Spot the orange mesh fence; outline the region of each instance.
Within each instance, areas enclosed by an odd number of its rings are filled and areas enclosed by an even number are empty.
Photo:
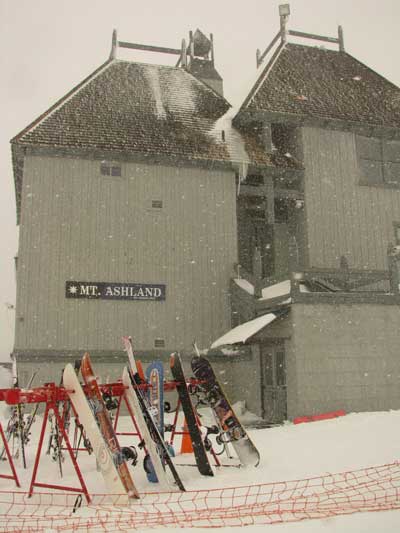
[[[43,532],[47,531],[66,532],[81,531],[102,532],[117,532],[156,527],[228,527],[296,521],[306,519],[319,519],[358,512],[400,509],[400,462],[387,465],[300,480],[228,488],[197,491],[143,494],[141,499],[125,507],[111,504],[108,495],[94,495],[92,503],[73,510],[77,498],[76,494],[58,493],[35,493],[30,499],[24,492],[0,492],[0,532]]]

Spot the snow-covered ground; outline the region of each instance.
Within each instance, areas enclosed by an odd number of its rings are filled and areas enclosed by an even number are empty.
[[[187,490],[185,498],[190,508],[192,495],[196,507],[217,498],[222,502],[236,494],[232,499],[234,511],[245,501],[243,510],[244,516],[256,499],[237,495],[260,493],[260,484],[265,494],[270,493],[270,502],[284,494],[291,511],[275,515],[271,520],[259,523],[264,518],[248,516],[243,523],[256,522],[245,527],[246,533],[259,533],[267,529],[274,533],[331,533],[336,532],[367,533],[379,530],[392,533],[400,531],[400,510],[372,512],[353,512],[358,509],[367,510],[372,506],[364,504],[376,495],[377,502],[385,491],[385,502],[390,497],[396,507],[400,507],[400,466],[396,465],[400,452],[400,411],[352,414],[336,419],[297,425],[289,424],[279,427],[249,430],[251,437],[261,452],[261,465],[257,468],[218,467],[213,478],[201,476],[195,467],[186,465],[193,462],[193,456],[177,454],[175,461]],[[49,490],[36,487],[32,499],[24,501],[24,505],[13,508],[5,503],[16,490],[13,480],[0,479],[0,531],[76,531],[79,519],[79,530],[92,531],[132,531],[137,516],[140,524],[141,509],[150,502],[160,513],[178,511],[180,522],[166,521],[171,527],[150,529],[157,532],[189,530],[184,524],[186,519],[182,513],[186,503],[173,504],[181,498],[179,494],[168,499],[165,495],[154,505],[154,496],[146,497],[129,509],[115,508],[103,505],[97,508],[82,506],[74,515],[70,512],[76,495],[69,494],[70,506],[66,508],[42,504],[37,506],[38,493]],[[63,465],[63,479],[59,475],[58,465],[45,453],[48,440],[47,432],[36,481],[78,487],[79,483],[66,453]],[[106,493],[101,475],[97,472],[94,457],[80,451],[78,460],[90,494]],[[16,464],[23,491],[28,491],[42,419],[37,418],[27,450],[28,469],[24,471],[18,458]],[[24,529],[11,529],[10,516],[27,512],[26,502],[30,504],[37,521],[28,530],[28,523],[24,523]],[[135,468],[130,467],[139,492],[155,492],[158,486],[147,481],[140,462]],[[227,517],[210,524],[211,509],[203,521],[196,519],[192,524],[220,526],[220,532],[237,530],[238,521]],[[117,430],[132,431],[132,421],[127,417],[122,417]],[[123,445],[137,443],[137,437],[124,436],[120,438]],[[344,486],[350,506],[343,500],[343,508],[338,503]],[[1,461],[0,474],[9,474],[8,463]],[[57,530],[54,515],[59,520],[61,513],[66,518]],[[0,420],[6,426],[7,410],[1,409]],[[210,532],[209,527],[197,527],[191,530],[200,533]],[[226,464],[235,464],[236,460],[229,460],[224,454],[219,457]],[[304,507],[311,516],[319,516],[319,519],[304,519]],[[92,519],[90,527],[82,526],[86,518]],[[208,412],[203,410],[203,420],[207,423]],[[326,512],[326,516],[315,514],[315,510]],[[207,493],[208,489],[222,489],[226,490]],[[316,493],[313,497],[304,500],[304,495]],[[253,486],[233,491],[228,488]],[[177,439],[174,446],[179,453],[180,447]],[[345,471],[351,474],[334,476]],[[393,490],[386,491],[387,486],[394,486]],[[92,517],[98,517],[99,523],[94,522]],[[393,465],[374,469],[382,465]],[[282,523],[268,523],[281,520]],[[250,420],[248,413],[243,414]]]

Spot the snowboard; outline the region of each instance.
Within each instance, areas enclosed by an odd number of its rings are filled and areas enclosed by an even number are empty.
[[[162,437],[164,437],[164,375],[163,364],[159,361],[154,361],[146,369],[146,380],[149,385],[148,394],[148,401],[154,413],[154,419]]]
[[[173,377],[177,384],[176,386],[179,397],[193,446],[193,450],[197,466],[201,475],[213,476],[214,474],[210,464],[202,435],[198,425],[196,413],[192,403],[184,374],[180,355],[176,353],[171,355],[170,360],[170,366]]]
[[[182,492],[186,490],[181,480],[170,455],[168,448],[159,431],[152,414],[150,406],[146,398],[146,393],[140,389],[141,379],[139,376],[133,352],[132,342],[130,337],[123,337],[123,342],[128,355],[128,357],[130,364],[130,369],[128,372],[133,389],[136,393],[139,404],[152,438],[155,442],[161,455],[161,459],[168,467],[177,485]]]
[[[191,363],[192,370],[196,378],[202,382],[200,386],[204,394],[206,403],[211,407],[215,414],[224,433],[224,437],[225,441],[231,443],[240,461],[243,466],[258,466],[260,459],[259,452],[249,437],[246,431],[235,414],[221,386],[216,377],[210,362],[204,356],[194,356]]]
[[[126,388],[125,393],[125,397],[134,416],[150,458],[156,479],[152,478],[151,480],[159,483],[164,490],[170,490],[171,488],[169,484],[162,458],[165,452],[160,445],[160,440],[153,430],[152,425],[149,419],[149,414],[142,410],[138,396],[138,391],[133,388],[128,369],[125,367],[123,371],[122,382]]]
[[[87,395],[89,402],[93,409],[94,415],[106,443],[112,455],[114,463],[126,492],[130,498],[139,498],[139,494],[134,484],[114,430],[113,425],[103,399],[102,394],[92,367],[89,354],[85,353],[82,359],[81,366],[81,373],[84,381],[87,386]],[[90,435],[89,440],[91,441]]]
[[[104,437],[98,425],[94,414],[77,376],[74,368],[70,363],[65,366],[63,377],[63,383],[73,407],[79,418],[80,422],[83,426],[90,441],[101,472],[108,490],[113,497],[113,503],[124,504],[129,504],[129,499],[126,490],[122,482],[117,468],[114,462],[113,454],[105,441]]]

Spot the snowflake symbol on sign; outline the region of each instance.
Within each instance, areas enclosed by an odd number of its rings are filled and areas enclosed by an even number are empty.
[[[75,286],[70,286],[69,288],[69,292],[72,294],[76,294],[77,292],[77,287]]]

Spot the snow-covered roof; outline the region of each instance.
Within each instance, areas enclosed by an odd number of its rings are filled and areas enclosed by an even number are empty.
[[[212,343],[211,348],[216,348],[220,346],[241,343],[245,343],[250,338],[276,319],[277,315],[273,313],[268,313],[238,326],[234,328]]]
[[[106,151],[161,155],[198,160],[208,160],[256,166],[280,166],[265,151],[256,136],[236,131],[231,125],[230,105],[227,100],[183,68],[139,63],[114,59],[105,63],[14,138],[12,142],[25,145],[37,145],[50,147],[91,149]]]
[[[292,117],[315,117],[319,119],[329,119],[398,128],[400,127],[400,89],[380,75],[345,52],[298,44],[287,43],[281,49],[274,64],[268,66],[261,75],[260,82],[254,85],[238,114],[241,120],[248,111],[250,117],[259,112],[286,114]]]

